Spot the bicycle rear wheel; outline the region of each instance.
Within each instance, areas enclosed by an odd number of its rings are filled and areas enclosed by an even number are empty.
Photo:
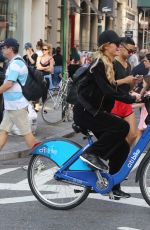
[[[143,196],[143,197],[149,206],[150,204],[150,158],[148,158],[148,159],[142,167],[142,170],[140,176],[139,181],[141,192]]]
[[[60,100],[59,95],[52,95],[54,96],[49,96],[44,103],[41,110],[41,114],[44,121],[48,124],[56,124],[62,121],[62,102]]]
[[[33,155],[29,163],[28,172],[28,181],[32,192],[37,199],[44,205],[52,209],[61,210],[65,210],[70,209],[75,207],[84,201],[87,197],[89,193],[89,189],[87,188],[72,184],[66,181],[55,180],[54,176],[55,172],[59,169],[57,165],[50,159],[43,156],[37,155]]]

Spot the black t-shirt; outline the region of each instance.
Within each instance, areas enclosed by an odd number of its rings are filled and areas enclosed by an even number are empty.
[[[55,62],[55,66],[62,66],[63,64],[63,59],[61,54],[55,54],[53,57]]]
[[[31,57],[35,62],[34,64],[31,63],[26,54],[25,56],[24,54],[23,58],[28,66],[34,66],[32,67],[36,66],[36,63],[38,55],[35,53],[33,53]]]
[[[122,79],[130,75],[131,73],[131,68],[129,63],[126,69],[118,60],[115,60],[113,63],[115,74],[115,80],[116,80]],[[124,85],[120,85],[119,87],[126,92],[129,92],[130,90],[130,85],[128,84],[122,84]]]

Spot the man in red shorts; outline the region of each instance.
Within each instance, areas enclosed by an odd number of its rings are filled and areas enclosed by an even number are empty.
[[[135,44],[132,38],[128,37],[123,37],[122,40],[120,47],[120,52],[119,56],[117,56],[115,61],[114,62],[115,77],[116,81],[116,85],[120,85],[120,86],[123,91],[130,92],[131,89],[137,81],[137,78],[132,75],[130,75],[131,73],[131,67],[130,65],[127,61],[128,57],[135,52]],[[132,104],[128,104],[118,101],[116,101],[113,110],[112,108],[112,113],[124,119],[128,122],[130,126],[130,130],[128,136],[127,135],[127,140],[130,146],[136,141],[137,136],[137,132],[136,117],[134,112],[132,108]]]

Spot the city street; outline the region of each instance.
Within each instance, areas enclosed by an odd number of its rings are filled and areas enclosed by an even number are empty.
[[[150,146],[149,136],[150,114],[149,108],[150,96],[150,0],[63,0],[59,1],[49,0],[36,1],[32,0],[0,0],[0,114],[1,130],[0,147],[0,230],[150,230],[150,207],[143,198],[139,185],[135,180],[138,167]],[[71,126],[73,122],[91,130],[100,140],[91,150],[95,162],[87,158],[91,164],[102,170],[106,168],[101,159],[95,159],[94,155],[98,153],[111,155],[110,173],[115,173],[122,159],[127,156],[129,148],[134,150],[121,169],[113,178],[108,174],[89,169],[86,164],[86,155],[78,159],[80,146],[75,143],[86,146],[87,139],[80,133],[75,133],[79,127]],[[140,183],[145,198],[150,191],[149,164],[149,154],[139,171]],[[111,200],[108,194],[102,195],[95,192],[103,190],[107,192],[122,179],[125,178],[121,185],[121,190],[132,195],[120,193],[122,191],[113,191],[116,196],[131,197],[125,199]],[[40,156],[31,158],[30,153],[35,144],[43,143],[36,148],[36,154],[43,153],[44,157]],[[27,110],[33,135],[34,139],[28,127],[26,116]],[[56,209],[72,207],[80,203],[77,207],[67,210],[54,210],[47,207],[49,206]],[[61,142],[62,138],[67,138],[75,142],[71,146],[70,141]],[[92,147],[92,140],[88,137],[88,146]],[[135,148],[133,146],[140,135],[141,137]],[[132,169],[130,175],[126,176],[129,169]],[[27,99],[33,106],[28,106]],[[114,151],[120,158],[113,155]],[[30,169],[27,177],[28,165]],[[9,135],[7,140],[6,131]]]
[[[38,202],[32,194],[29,188],[26,175],[27,172],[21,166],[27,165],[30,158],[26,157],[21,159],[5,161],[0,161],[0,206],[1,204],[0,216],[1,230],[8,230],[12,229],[23,230],[27,229],[38,230],[56,230],[54,229],[63,230],[84,230],[88,229],[97,230],[97,229],[104,230],[143,230],[149,230],[149,219],[150,209],[142,198],[138,184],[135,184],[134,180],[135,174],[135,169],[132,173],[127,181],[123,185],[123,190],[131,193],[133,198],[116,201],[109,200],[108,197],[97,194],[91,194],[86,201],[76,208],[66,211],[56,211],[47,208]],[[81,135],[75,135],[72,139],[82,144],[86,141],[83,141]]]

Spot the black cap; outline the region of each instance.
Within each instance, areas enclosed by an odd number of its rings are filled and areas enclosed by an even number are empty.
[[[99,35],[98,44],[99,46],[103,46],[101,45],[108,43],[113,43],[117,44],[121,43],[120,38],[117,34],[117,33],[112,30],[107,30],[103,32]]]
[[[32,48],[32,44],[30,42],[26,42],[28,43],[25,43],[24,47],[25,49]]]
[[[7,38],[7,40],[6,38],[2,44],[2,46],[13,47],[18,48],[19,46],[19,44],[17,40],[13,38]]]
[[[134,40],[130,37],[120,37],[121,43],[128,44],[135,45],[135,44]]]

